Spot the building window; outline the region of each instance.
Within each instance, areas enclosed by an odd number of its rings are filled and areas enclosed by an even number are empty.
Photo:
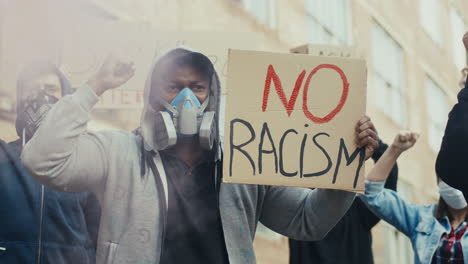
[[[242,0],[242,3],[245,9],[250,13],[261,23],[267,26],[272,29],[276,29],[276,10],[277,4],[276,0]]]
[[[427,77],[425,85],[426,87],[426,98],[428,121],[428,136],[429,144],[434,151],[437,152],[439,151],[447,120],[448,116],[448,103],[446,94],[443,91],[434,81]]]
[[[305,0],[305,5],[307,24],[309,42],[315,44],[324,44],[347,45],[351,43],[350,32],[350,15],[349,0],[329,0],[325,1],[321,0]]]
[[[419,16],[421,25],[429,35],[437,44],[441,46],[442,41],[441,22],[441,7],[440,0],[419,0],[419,8],[420,12]]]
[[[452,35],[452,50],[454,62],[456,66],[459,70],[463,69],[466,65],[467,60],[465,47],[462,42],[462,36],[464,35],[466,27],[463,17],[460,14],[455,8],[451,8],[450,19],[451,19]]]
[[[406,102],[403,90],[404,82],[403,59],[403,52],[401,47],[381,26],[374,22],[372,30],[373,52],[372,52],[375,77],[376,100],[377,106],[383,112],[394,120],[398,124],[402,126],[406,126]]]
[[[411,242],[405,235],[389,224],[385,223],[384,226],[384,235],[386,243],[385,246],[385,252],[384,256],[386,264],[392,264],[396,263],[403,264],[409,264],[413,263],[414,259],[414,255],[412,247]],[[410,197],[411,189],[409,184],[405,183],[400,180],[398,183],[398,195],[403,199],[410,202]]]

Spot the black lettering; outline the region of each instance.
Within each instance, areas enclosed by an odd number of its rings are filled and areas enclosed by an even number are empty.
[[[335,185],[341,161],[343,150],[345,155],[346,161],[346,166],[349,166],[356,158],[359,153],[359,163],[356,172],[353,188],[357,187],[358,176],[359,178],[359,173],[364,163],[365,155],[365,148],[358,148],[353,152],[351,156],[350,157],[346,146],[343,139],[341,137],[340,142],[340,144],[337,161],[332,183]]]
[[[326,150],[317,142],[317,137],[324,135],[328,137],[330,137],[330,135],[326,133],[318,133],[313,137],[313,141],[316,146],[320,149],[327,159],[328,163],[327,167],[323,170],[318,172],[306,174],[304,174],[304,177],[315,177],[320,176],[326,174],[330,170],[332,166],[332,162],[330,157]]]
[[[242,153],[249,161],[252,167],[253,171],[253,175],[255,175],[255,165],[253,160],[249,154],[244,150],[242,148],[247,145],[254,141],[255,137],[256,137],[255,132],[251,124],[248,122],[244,120],[240,119],[233,119],[230,123],[230,132],[231,130],[230,139],[230,176],[232,176],[232,170],[234,155],[234,149],[235,149]],[[234,124],[236,123],[240,123],[242,124],[250,130],[251,136],[249,140],[239,145],[234,145]]]
[[[262,160],[263,154],[274,154],[275,166],[275,171],[277,174],[278,170],[278,159],[276,151],[276,148],[269,129],[267,124],[266,121],[263,125],[261,133],[260,141],[258,149],[259,150],[258,157],[258,166],[259,174],[262,174]],[[265,136],[265,134],[267,135],[269,140],[272,147],[272,149],[270,150],[265,150],[263,147],[264,140]]]
[[[286,131],[281,138],[279,148],[279,161],[280,173],[284,176],[289,177],[293,177],[297,175],[298,173],[298,171],[292,172],[294,173],[287,172],[284,170],[284,166],[283,159],[284,161],[283,154],[283,149],[284,143],[286,136],[290,133],[295,133],[297,136],[298,132],[297,131],[293,129],[290,129]]]
[[[301,143],[300,156],[300,178],[304,177],[303,176],[304,158],[304,152],[307,139],[307,134],[304,134],[304,135],[303,139]]]

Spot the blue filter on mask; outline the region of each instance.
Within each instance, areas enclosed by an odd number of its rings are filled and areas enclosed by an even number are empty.
[[[208,98],[202,105],[190,88],[183,88],[178,94],[171,102],[170,105],[166,105],[166,111],[170,113],[172,117],[174,125],[178,134],[184,136],[191,136],[195,135],[199,133],[200,124],[203,117],[204,111],[208,102]]]
[[[179,104],[184,103],[184,108],[185,106],[188,110],[189,109],[193,107],[191,103],[193,102],[198,107],[202,106],[201,105],[200,101],[198,99],[195,95],[190,88],[183,88],[178,94],[171,102],[170,104],[175,107],[178,107]]]

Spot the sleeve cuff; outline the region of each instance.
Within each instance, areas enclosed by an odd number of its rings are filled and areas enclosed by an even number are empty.
[[[93,90],[88,86],[84,86],[84,87],[77,89],[77,90],[73,95],[73,96],[78,103],[85,111],[90,112],[92,108],[99,100],[99,98]]]
[[[365,180],[365,194],[368,195],[374,195],[379,193],[383,191],[385,183],[385,181],[371,181]]]
[[[377,162],[386,150],[388,147],[388,145],[384,143],[380,138],[378,143],[379,143],[378,147],[374,152],[372,156],[372,159],[375,161],[373,162]]]

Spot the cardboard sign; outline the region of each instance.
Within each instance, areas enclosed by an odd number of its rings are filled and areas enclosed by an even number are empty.
[[[355,48],[351,46],[342,46],[320,45],[316,45],[307,44],[289,50],[293,53],[307,54],[315,56],[328,56],[335,57],[352,58],[356,58],[360,57]]]
[[[364,191],[364,149],[358,149],[355,143],[355,126],[366,110],[366,65],[364,60],[332,57],[319,57],[307,55],[230,50],[229,55],[227,84],[223,183],[236,183],[290,186],[338,189],[360,192]]]

